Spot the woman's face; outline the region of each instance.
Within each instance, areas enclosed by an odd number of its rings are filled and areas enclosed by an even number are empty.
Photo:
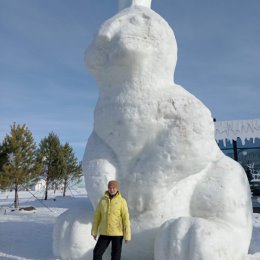
[[[108,191],[110,195],[115,195],[116,194],[118,190],[116,186],[112,185],[109,185],[108,187]]]

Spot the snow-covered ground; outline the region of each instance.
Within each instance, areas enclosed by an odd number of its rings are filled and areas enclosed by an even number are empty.
[[[85,189],[79,189],[77,190],[72,190],[67,192],[67,197],[62,197],[61,192],[57,191],[55,195],[53,191],[49,191],[49,198],[47,201],[43,200],[43,193],[37,192],[19,192],[20,202],[20,207],[32,206],[36,209],[31,211],[19,210],[14,210],[12,207],[14,193],[6,192],[0,192],[0,260],[23,259],[32,259],[51,260],[55,259],[52,252],[52,232],[56,217],[68,209],[71,209],[81,207],[88,202]]]
[[[53,191],[49,191],[49,199],[46,201],[42,200],[43,196],[43,193],[37,192],[19,192],[20,202],[20,207],[34,206],[35,210],[30,211],[20,210],[14,210],[12,206],[14,194],[9,192],[0,192],[0,260],[10,260],[14,259],[19,260],[25,259],[36,260],[53,260],[55,259],[52,252],[52,231],[55,220],[59,215],[68,209],[75,209],[89,205],[89,203],[85,189],[70,190],[65,198],[63,198],[58,190],[55,195]],[[250,248],[248,260],[260,260],[260,214],[254,213],[254,227],[252,240]]]

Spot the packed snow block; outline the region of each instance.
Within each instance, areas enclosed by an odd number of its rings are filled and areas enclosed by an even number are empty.
[[[91,237],[91,224],[93,212],[88,208],[77,208],[79,209],[68,210],[66,211],[58,217],[55,223],[53,231],[53,252],[55,257],[59,259],[66,260],[91,260],[93,256],[92,250],[96,241]]]
[[[89,173],[85,176],[85,182],[90,200],[94,208],[96,208],[100,199],[104,194],[104,192],[107,188],[108,181],[116,178],[116,170],[112,163],[111,164],[109,160],[100,159],[96,158],[95,160],[89,160],[85,166],[85,170]]]
[[[157,235],[155,245],[155,260],[162,260],[160,259],[168,260],[172,259],[177,260],[199,260],[203,259],[220,260],[235,260],[233,259],[246,260],[247,258],[247,252],[245,247],[242,251],[240,246],[244,246],[238,238],[240,235],[240,231],[233,229],[228,223],[220,221],[216,219],[208,219],[188,217],[182,217],[175,220],[170,220],[163,224]],[[240,253],[244,250],[244,254]]]
[[[223,154],[215,141],[215,131],[213,119],[209,110],[201,101],[172,80],[177,60],[177,45],[174,33],[166,21],[159,15],[150,9],[150,1],[137,0],[129,1],[121,1],[120,12],[105,22],[95,36],[85,55],[86,65],[96,79],[99,87],[99,95],[94,114],[94,128],[87,144],[82,164],[89,198],[94,208],[107,187],[107,182],[112,179],[117,179],[120,184],[120,190],[128,203],[131,218],[132,240],[123,247],[122,259],[153,260],[245,260],[247,254],[252,232],[252,209],[249,185],[243,168],[237,163]],[[63,259],[68,255],[74,260],[82,259],[80,255],[88,254],[94,242],[90,235],[90,224],[76,223],[76,213],[71,212],[61,217],[60,225],[61,235],[54,236],[57,242],[57,255],[61,255],[65,252]],[[80,238],[86,244],[84,249],[76,250]],[[79,212],[85,219],[90,213]],[[108,254],[103,258],[109,260]],[[86,224],[84,228],[78,227]]]
[[[176,218],[166,221],[160,228],[156,236],[155,249],[155,259],[174,259],[178,260],[201,259],[224,259],[247,259],[247,254],[251,237],[251,214],[252,210],[248,187],[244,184],[247,182],[242,166],[227,157],[223,157],[219,160],[214,162],[210,165],[194,188],[190,203],[189,214],[175,214]],[[239,195],[236,191],[239,190]]]
[[[227,157],[222,157],[220,160],[213,162],[196,185],[190,201],[190,216],[178,216],[177,218],[166,221],[160,228],[156,236],[155,247],[155,260],[165,259],[184,260],[197,260],[201,259],[222,260],[247,259],[247,255],[251,237],[251,217],[252,208],[248,189],[246,176],[243,169],[239,164]],[[239,190],[239,195],[236,191]]]

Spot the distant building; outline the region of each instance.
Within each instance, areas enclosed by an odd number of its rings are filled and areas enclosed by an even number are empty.
[[[239,162],[244,168],[247,174],[253,194],[260,196],[260,119],[256,119],[254,120],[243,120],[225,121],[215,122],[215,134],[216,140],[219,146],[224,153],[228,156]]]
[[[31,186],[31,190],[36,191],[44,191],[46,187],[46,181],[43,179],[39,179],[41,180],[38,180],[35,184]]]

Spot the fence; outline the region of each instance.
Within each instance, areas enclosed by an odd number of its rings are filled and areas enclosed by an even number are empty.
[[[260,196],[260,146],[256,146],[256,143],[252,148],[252,144],[248,143],[244,145],[242,145],[239,141],[239,145],[236,140],[231,143],[233,144],[231,144],[224,146],[220,144],[219,145],[222,151],[228,156],[239,162],[245,170],[248,178],[251,190],[254,196]]]

